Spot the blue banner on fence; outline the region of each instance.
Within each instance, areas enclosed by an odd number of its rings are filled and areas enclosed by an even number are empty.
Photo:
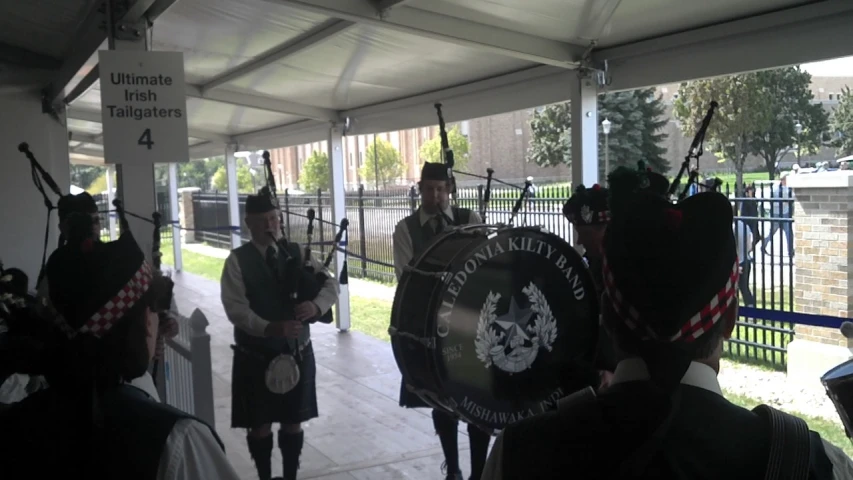
[[[833,316],[808,314],[785,311],[772,310],[749,307],[739,307],[739,315],[743,317],[782,322],[838,329],[846,319]]]

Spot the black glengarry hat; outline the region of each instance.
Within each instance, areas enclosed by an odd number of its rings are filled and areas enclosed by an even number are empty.
[[[605,224],[610,220],[610,211],[608,199],[608,190],[597,184],[588,189],[583,185],[579,185],[573,194],[564,205],[563,210],[564,216],[573,224],[577,226]]]
[[[632,194],[642,192],[655,195],[663,199],[667,199],[670,182],[664,175],[652,171],[644,162],[640,161],[636,169],[622,166],[615,169],[608,176],[608,185],[610,192],[610,204],[614,211],[618,211],[624,203],[626,197],[630,198]]]
[[[640,192],[632,195],[621,211],[615,212],[605,235],[603,269],[605,288],[614,311],[638,340],[687,346],[712,328],[736,299],[736,288],[739,271],[734,237],[731,226],[733,218],[731,204],[723,194],[710,192],[697,194],[676,205],[648,192]]]
[[[58,215],[60,222],[66,220],[71,213],[79,213],[90,214],[97,213],[98,209],[97,204],[92,196],[86,191],[76,195],[70,194],[62,196],[59,200],[57,205]]]
[[[245,207],[245,214],[260,214],[269,212],[277,208],[273,200],[272,195],[267,187],[265,187],[256,195],[249,195],[246,200]]]
[[[445,181],[449,180],[448,168],[446,164],[442,163],[437,163],[425,162],[422,168],[421,176],[421,180],[432,180]]]
[[[125,228],[119,239],[108,243],[95,242],[85,231],[91,231],[91,216],[83,214],[73,214],[69,217],[70,229],[68,242],[53,253],[47,265],[50,299],[60,316],[58,325],[70,338],[78,334],[88,334],[98,338],[102,337],[136,305],[148,290],[153,279],[153,270],[129,230]],[[126,225],[122,211],[117,203],[117,210],[124,225]]]

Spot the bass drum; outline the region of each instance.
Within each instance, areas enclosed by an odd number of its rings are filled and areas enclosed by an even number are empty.
[[[468,422],[487,430],[499,430],[520,419],[553,409],[558,399],[570,393],[561,388],[561,373],[567,365],[582,364],[589,365],[593,362],[598,334],[598,304],[593,281],[581,256],[565,241],[539,227],[512,228],[483,225],[467,225],[453,229],[439,237],[405,269],[396,291],[390,331],[394,355],[406,386],[431,406],[448,410]]]
[[[821,381],[825,388],[829,397],[833,403],[845,428],[847,436],[852,439],[853,427],[851,423],[851,415],[853,415],[853,358],[833,368],[821,377]]]

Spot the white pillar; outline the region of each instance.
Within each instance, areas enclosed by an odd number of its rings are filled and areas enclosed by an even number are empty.
[[[595,79],[578,76],[574,79],[570,90],[571,126],[572,190],[580,184],[590,187],[599,182],[598,175],[598,153],[597,130],[598,126],[597,95],[598,91]],[[574,247],[580,251],[584,250],[577,241],[574,229],[572,229],[571,239]]]
[[[345,163],[343,153],[343,131],[341,126],[334,124],[330,130],[328,145],[331,177],[331,189],[333,221],[338,225],[346,217],[345,186]],[[336,306],[336,327],[343,332],[348,331],[351,325],[350,318],[350,304],[348,284],[340,286],[339,300]],[[335,257],[335,267],[336,277],[339,279],[345,256],[339,250]],[[348,248],[348,244],[342,242],[341,247]]]
[[[595,78],[579,78],[572,84],[570,99],[571,103],[572,175],[572,182],[573,188],[582,183],[588,188],[599,182],[598,138],[597,85]]]
[[[116,187],[113,181],[113,175],[116,171],[114,165],[109,165],[108,164],[106,174],[107,197],[108,203],[107,210],[112,210],[112,203],[115,196],[113,191]],[[116,217],[114,213],[110,212],[107,215],[109,232],[111,241],[116,240]]]
[[[240,227],[241,223],[239,216],[239,194],[237,178],[236,158],[235,154],[237,150],[237,145],[227,145],[225,153],[226,165],[228,213],[229,225]],[[237,248],[242,245],[242,242],[239,231],[231,231],[231,244],[232,248]]]
[[[182,272],[182,266],[181,235],[179,219],[178,178],[178,167],[177,163],[168,163],[169,181],[169,194],[170,212],[173,248],[174,264],[173,266],[176,272]]]

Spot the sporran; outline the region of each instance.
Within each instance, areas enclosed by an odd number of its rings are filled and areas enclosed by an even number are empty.
[[[280,354],[274,358],[269,363],[265,373],[265,383],[267,387],[272,393],[279,394],[285,394],[294,389],[299,382],[300,378],[300,368],[294,356],[289,354]]]

